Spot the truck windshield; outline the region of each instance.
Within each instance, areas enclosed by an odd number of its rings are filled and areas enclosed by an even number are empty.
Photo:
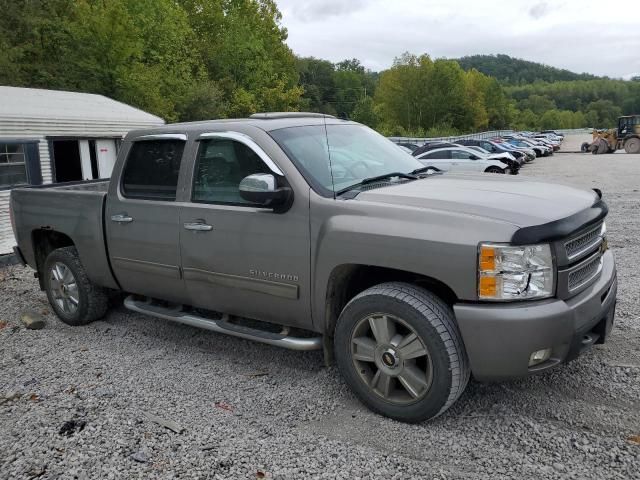
[[[357,184],[367,179],[395,172],[399,172],[407,174],[424,166],[420,162],[384,137],[367,127],[355,124],[337,125],[321,125],[292,127],[271,131],[270,134],[297,167],[308,182],[321,195],[333,197],[335,193]]]

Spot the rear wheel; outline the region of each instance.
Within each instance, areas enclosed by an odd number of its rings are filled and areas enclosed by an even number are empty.
[[[634,154],[640,153],[640,139],[635,137],[627,140],[624,144],[625,153]]]
[[[340,316],[335,333],[335,351],[337,363],[344,378],[359,399],[373,411],[397,420],[414,423],[436,417],[448,409],[464,391],[470,375],[466,353],[450,307],[429,291],[407,284],[394,282],[375,286],[359,294],[347,304]]]
[[[108,290],[92,283],[88,278],[75,247],[65,247],[52,251],[46,259],[43,271],[45,288],[49,302],[58,317],[65,323],[75,326],[87,324],[104,316],[108,308]]]
[[[503,174],[505,173],[504,169],[499,168],[501,167],[494,166],[490,166],[484,171],[487,173],[492,173]]]
[[[581,152],[586,153],[588,153],[590,144],[589,142],[583,142],[581,146]]]

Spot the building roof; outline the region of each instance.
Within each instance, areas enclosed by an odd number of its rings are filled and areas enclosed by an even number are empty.
[[[163,124],[164,120],[159,117],[101,95],[85,93],[14,87],[0,86],[0,119],[5,120],[13,119],[22,121],[29,120],[43,120],[78,121],[86,123],[102,123],[121,122],[139,125],[156,125]]]

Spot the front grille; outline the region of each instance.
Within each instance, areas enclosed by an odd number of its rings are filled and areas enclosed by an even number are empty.
[[[600,254],[597,254],[594,258],[575,270],[569,273],[568,280],[568,287],[570,293],[585,285],[595,278],[600,272],[602,268],[602,258]]]
[[[581,235],[565,243],[565,247],[568,260],[572,260],[591,250],[593,248],[601,243],[601,234],[602,224],[598,224],[596,227]]]

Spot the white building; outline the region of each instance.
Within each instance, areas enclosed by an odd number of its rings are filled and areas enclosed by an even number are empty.
[[[75,181],[110,177],[121,139],[130,130],[164,124],[162,119],[130,106],[100,95],[70,92],[0,86],[0,255],[12,252],[14,242],[9,215],[9,201],[10,189],[17,186],[57,182]]]

